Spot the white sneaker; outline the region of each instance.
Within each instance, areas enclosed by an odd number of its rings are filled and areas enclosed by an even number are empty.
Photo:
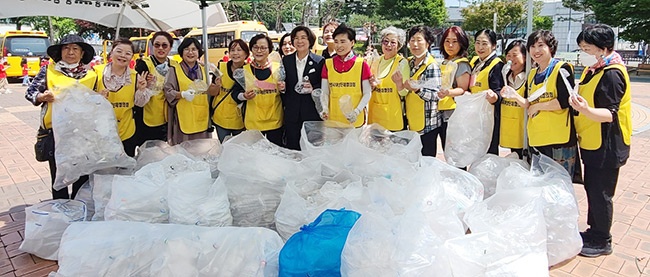
[[[9,94],[14,92],[9,89],[6,89],[5,94]]]

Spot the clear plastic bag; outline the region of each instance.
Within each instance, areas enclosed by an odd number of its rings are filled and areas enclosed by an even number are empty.
[[[57,199],[36,204],[25,209],[25,231],[24,239],[19,248],[20,251],[30,253],[47,260],[57,260],[62,235],[68,226],[73,222],[85,221],[86,215],[86,206],[82,201],[63,199]]]
[[[154,224],[138,222],[106,221],[105,222],[77,223],[71,225],[64,234],[61,243],[58,274],[62,276],[197,276],[201,277],[216,276],[232,277],[245,276],[278,276],[277,255],[284,243],[274,231],[263,228],[208,227],[187,225],[165,224]]]
[[[476,93],[455,97],[457,106],[453,114],[449,119],[447,134],[447,142],[444,151],[445,159],[449,164],[459,168],[466,167],[486,154],[491,142],[494,123],[494,107],[485,98],[487,93]]]
[[[457,63],[452,61],[448,61],[445,66],[445,70],[441,70],[441,88],[444,89],[451,89],[453,88],[453,84],[455,80],[458,65]]]
[[[133,168],[136,164],[134,159],[125,154],[121,140],[118,135],[115,115],[111,103],[102,96],[80,84],[74,84],[68,87],[63,88],[57,96],[52,108],[52,123],[55,140],[55,156],[57,167],[54,189],[59,190],[66,187],[74,182],[81,176],[89,174],[99,169],[118,167]]]
[[[301,142],[300,140],[301,151],[307,156],[313,156],[329,151],[333,146],[341,143],[345,137],[353,128],[349,125],[334,121],[329,120],[325,121],[304,121],[301,131]]]
[[[227,190],[223,184],[216,182],[211,177],[209,172],[185,172],[167,181],[168,185],[169,222],[176,224],[219,227],[232,225],[232,218],[228,199]]]
[[[563,167],[547,156],[533,156],[530,172],[519,165],[512,165],[504,170],[497,179],[497,194],[503,191],[515,190],[527,188],[541,188],[544,205],[544,214],[547,230],[547,246],[549,267],[571,258],[578,254],[582,247],[582,241],[578,227],[579,211],[571,178]]]
[[[497,178],[501,172],[512,164],[518,164],[525,168],[529,168],[528,163],[518,158],[517,153],[512,153],[504,158],[493,154],[487,154],[481,158],[472,163],[468,171],[480,180],[484,187],[484,198],[487,198],[491,196],[496,192]]]

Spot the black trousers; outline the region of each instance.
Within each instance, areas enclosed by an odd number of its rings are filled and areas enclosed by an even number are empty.
[[[145,141],[150,140],[156,140],[167,141],[167,123],[161,125],[156,127],[151,127],[145,124],[143,118],[143,108],[139,107],[134,107],[134,119],[136,126],[136,130],[135,137],[137,138],[135,144],[140,147]]]
[[[441,141],[441,145],[444,151],[446,143],[446,138],[447,132],[448,122],[443,122],[441,126],[437,129],[440,129],[439,134],[440,139]]]
[[[489,148],[487,153],[493,154],[498,156],[499,154],[499,150],[500,130],[500,119],[499,117],[495,117],[494,128],[493,127],[492,137]]]
[[[284,147],[283,140],[284,131],[282,127],[277,129],[264,131],[261,132],[269,141],[279,146]]]
[[[421,152],[423,156],[428,156],[435,157],[437,154],[437,137],[441,131],[441,127],[438,127],[424,134],[420,135],[421,140],[422,144],[422,150]]]
[[[130,138],[123,141],[122,142],[125,152],[128,156],[133,157],[135,156],[135,148],[141,144],[138,144],[138,139],[137,135],[135,135]]]
[[[584,187],[586,191],[588,205],[587,222],[589,226],[589,233],[591,238],[599,242],[606,242],[611,241],[611,236],[610,231],[613,219],[613,196],[614,196],[620,168],[600,168],[584,165]]]
[[[289,149],[296,150],[300,150],[301,129],[302,129],[303,122],[284,122],[284,129],[285,147]]]
[[[48,160],[51,175],[52,193],[52,199],[74,199],[74,198],[81,187],[87,180],[88,182],[89,177],[88,175],[82,176],[78,180],[73,183],[72,188],[72,194],[69,194],[69,191],[67,187],[60,190],[55,190],[53,186],[55,181],[57,168],[56,167],[56,163],[54,157]]]

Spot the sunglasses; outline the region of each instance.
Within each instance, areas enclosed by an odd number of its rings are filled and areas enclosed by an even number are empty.
[[[165,49],[169,47],[169,44],[160,44],[156,43],[152,45],[156,48],[160,48]]]

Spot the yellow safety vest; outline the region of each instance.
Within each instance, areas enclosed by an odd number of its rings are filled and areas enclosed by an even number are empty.
[[[55,66],[53,63],[50,63],[47,68],[46,74],[47,84],[47,88],[56,96],[60,91],[60,89],[78,82],[92,90],[94,90],[95,85],[97,80],[97,75],[92,69],[87,71],[86,75],[82,78],[78,80],[67,76],[58,71],[54,70]],[[46,103],[46,110],[42,120],[43,126],[47,129],[52,128],[52,105],[54,102],[50,103]]]
[[[178,117],[180,130],[185,134],[194,134],[203,132],[207,130],[209,126],[209,102],[207,93],[195,95],[195,96],[191,102],[183,98],[179,99],[176,105],[176,110]],[[193,82],[189,77],[187,77],[182,69],[180,64],[173,65],[177,78],[179,91],[183,91],[188,90]],[[202,65],[199,66],[202,73],[205,72]],[[205,83],[205,76],[202,76],[201,80]]]
[[[553,111],[540,111],[535,117],[529,117],[527,127],[529,142],[530,146],[543,146],[567,143],[570,138],[571,126],[569,116],[569,108]],[[529,94],[533,93],[538,89],[546,85],[546,92],[536,100],[531,102],[531,105],[550,101],[558,98],[557,85],[557,79],[560,69],[565,62],[559,61],[556,64],[550,74],[544,82],[540,84],[534,84],[534,78],[537,72],[537,68],[532,69],[528,77]]]
[[[373,90],[369,104],[368,119],[368,124],[376,123],[391,131],[396,131],[404,129],[402,116],[403,114],[400,95],[398,93],[396,84],[393,82],[391,77],[396,70],[398,70],[399,64],[403,57],[396,55],[389,72]],[[374,74],[379,74],[379,72],[375,72]]]
[[[447,96],[442,99],[439,100],[438,105],[438,110],[453,110],[456,108],[456,104],[453,97],[449,96]],[[463,63],[469,63],[469,61],[467,58],[463,57],[452,61],[458,64]],[[444,63],[440,66],[441,72],[443,72],[446,70],[447,65]],[[455,81],[455,77],[454,75],[454,79]]]
[[[356,108],[360,102],[363,95],[361,82],[363,63],[363,58],[357,57],[353,66],[349,71],[342,73],[337,72],[334,68],[333,63],[333,59],[326,59],[326,65],[328,72],[329,92],[330,90],[329,101],[329,119],[347,124],[350,123],[349,122],[341,110],[339,103],[339,99],[344,95],[349,95],[351,99],[351,104],[353,108]],[[355,128],[360,127],[365,123],[365,113],[361,111],[353,124]]]
[[[525,120],[524,109],[513,99],[509,99],[503,98],[501,104],[500,131],[500,139],[499,137],[500,146],[508,148],[519,149],[523,148],[524,120]],[[524,98],[527,87],[525,83],[515,91]]]
[[[246,101],[246,109],[244,117],[244,125],[247,130],[256,130],[263,131],[274,130],[282,127],[283,117],[283,109],[280,94],[274,74],[272,74],[265,80],[258,80],[261,81],[265,81],[276,85],[276,89],[262,89],[256,88],[256,97]],[[244,66],[245,74],[254,75],[250,63]],[[271,71],[274,72],[279,69],[280,63],[273,62],[271,65]]]
[[[153,90],[159,93],[157,94],[153,95],[143,108],[143,120],[146,125],[150,127],[157,127],[166,124],[168,119],[168,114],[167,103],[163,88],[166,76],[164,76],[158,73],[150,56],[142,58],[148,67],[149,73],[156,77],[156,83]],[[173,60],[169,60],[170,67],[173,64],[177,64],[179,63]]]
[[[131,84],[122,87],[117,91],[109,91],[108,96],[108,100],[113,106],[113,107],[117,122],[118,133],[122,141],[129,139],[135,134],[135,121],[133,117],[133,111],[136,86],[136,78],[137,74],[134,70],[126,69],[130,71]],[[103,79],[103,72],[107,64],[102,64],[94,67],[96,71],[98,81],[97,86],[97,90],[98,92],[106,89]]]
[[[479,72],[478,75],[474,77],[474,85],[470,87],[470,92],[474,94],[482,91],[490,89],[489,84],[489,74],[493,67],[502,62],[499,57],[495,57],[490,63],[490,64]],[[474,67],[478,65],[477,63],[479,59],[477,55],[470,61],[470,65],[474,70]]]
[[[423,130],[425,126],[426,115],[425,114],[425,101],[415,92],[409,91],[405,98],[405,104],[406,116],[408,124],[409,130],[418,132]],[[427,58],[422,66],[411,76],[410,80],[418,80],[420,76],[427,68],[431,63],[435,62],[435,59],[431,56],[427,54]],[[415,57],[409,57],[409,61],[413,59]]]
[[[589,107],[594,107],[594,96],[596,88],[604,74],[604,71],[608,69],[617,69],[623,73],[626,85],[626,90],[619,105],[619,109],[617,113],[618,123],[622,133],[623,141],[626,145],[630,145],[632,129],[631,114],[631,92],[629,76],[625,67],[619,64],[613,64],[606,67],[598,73],[586,84],[582,84],[582,80],[587,76],[588,68],[585,68],[581,77],[581,83],[579,87],[579,93],[588,103]],[[578,136],[579,144],[580,148],[587,150],[596,150],[601,148],[602,144],[602,132],[601,134],[602,123],[594,121],[588,118],[584,114],[579,114],[575,119],[575,125]]]
[[[226,129],[239,130],[244,128],[243,118],[240,110],[237,105],[238,105],[231,96],[231,90],[235,84],[235,80],[231,79],[228,73],[228,63],[223,62],[219,64],[219,69],[223,74],[221,78],[221,87],[218,95],[213,98],[212,105],[214,112],[212,116],[212,121],[219,126]]]

